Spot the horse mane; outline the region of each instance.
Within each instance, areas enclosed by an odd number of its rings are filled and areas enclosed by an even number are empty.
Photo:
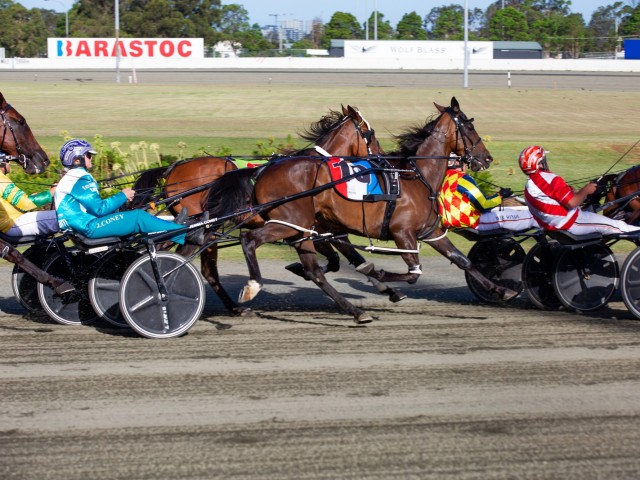
[[[418,149],[432,133],[435,126],[441,115],[436,117],[432,116],[427,119],[425,125],[421,126],[410,126],[403,132],[394,136],[399,148],[398,150],[387,154],[391,156],[410,157],[415,155]]]
[[[331,110],[318,121],[313,123],[306,129],[299,133],[300,137],[307,141],[315,144],[319,143],[339,125],[340,125],[345,117],[343,113],[335,110]]]
[[[131,209],[140,208],[152,200],[159,186],[159,180],[164,177],[162,176],[167,167],[162,166],[147,170],[141,173],[139,177],[135,181],[132,188],[136,192],[131,202],[130,207]]]

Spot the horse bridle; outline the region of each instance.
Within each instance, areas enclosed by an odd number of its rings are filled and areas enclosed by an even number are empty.
[[[346,115],[345,120],[350,119],[353,123],[361,138],[364,140],[367,147],[367,153],[372,156],[371,145],[372,138],[375,133],[373,129],[371,129],[367,122],[363,119],[359,121],[356,119]],[[361,127],[366,124],[368,128],[366,132]]]
[[[477,143],[471,142],[466,133],[466,124],[470,124],[473,123],[474,119],[461,118],[461,113],[455,114],[450,107],[447,112],[456,126],[456,145],[461,138],[464,150],[464,155],[460,157],[460,160],[470,166],[475,163],[480,163],[474,156],[472,152]]]
[[[4,129],[0,144],[0,163],[3,163],[7,161],[15,161],[25,169],[27,161],[27,156],[23,153],[19,142],[10,120],[7,115],[8,111],[12,109],[11,105],[7,103],[0,111],[0,116]],[[16,150],[19,155],[14,156],[3,154],[3,148],[7,134],[8,130],[13,138]]]

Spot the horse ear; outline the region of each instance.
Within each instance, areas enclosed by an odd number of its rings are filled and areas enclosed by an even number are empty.
[[[0,91],[0,105],[5,105],[6,101],[2,93]]]
[[[349,116],[350,116],[357,119],[359,115],[357,109],[356,109],[350,105],[347,106]]]
[[[348,112],[346,108],[345,109],[344,105],[341,105],[343,114],[344,116],[348,116]]]
[[[434,104],[437,109],[440,113],[444,113],[446,109],[446,108],[434,102]]]
[[[460,109],[459,103],[455,97],[452,97],[451,102],[451,106],[455,111],[459,111]]]

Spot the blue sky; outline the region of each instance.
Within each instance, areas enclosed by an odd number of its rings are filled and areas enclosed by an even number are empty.
[[[320,0],[313,1],[295,0],[238,0],[232,1],[222,0],[223,4],[239,3],[248,11],[251,23],[257,23],[261,25],[274,24],[275,17],[269,14],[277,14],[280,21],[291,19],[307,21],[320,17],[324,23],[328,22],[335,11],[342,11],[354,14],[363,23],[375,6],[394,27],[405,13],[415,11],[421,16],[425,16],[433,7],[458,3],[464,7],[464,0],[455,1],[447,0]],[[591,15],[598,7],[613,4],[615,0],[606,1],[600,0],[572,0],[571,13],[581,13],[588,24]],[[13,0],[28,8],[48,8],[58,11],[63,11],[70,8],[74,4],[73,0]],[[468,0],[469,9],[476,8],[486,9],[494,1],[490,0]]]

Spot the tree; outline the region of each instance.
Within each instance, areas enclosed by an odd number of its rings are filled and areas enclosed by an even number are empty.
[[[191,36],[195,33],[190,22],[187,21],[182,13],[173,7],[168,0],[149,0],[147,1],[137,1],[133,2],[127,11],[121,14],[121,26],[126,36],[130,36],[148,38],[158,37],[163,38],[175,38]]]
[[[404,15],[396,27],[397,33],[397,38],[401,40],[427,40],[427,33],[423,25],[421,17],[414,11]]]
[[[6,50],[6,55],[12,57],[33,57],[46,55],[46,38],[53,33],[45,25],[43,17],[38,9],[34,9],[28,10],[21,5],[15,3],[10,0],[6,0],[1,3],[2,9],[0,9],[0,24],[2,27],[0,30],[0,43]]]
[[[378,11],[377,14],[377,38],[380,40],[392,39],[394,35],[393,27],[390,25],[389,21],[383,21],[384,15]],[[368,24],[369,39],[374,39],[375,26],[375,18],[374,16],[376,12],[372,12],[369,18],[364,24],[365,32]]]
[[[592,15],[588,28],[590,38],[586,46],[589,51],[596,52],[605,52],[614,51],[616,47],[617,33],[616,32],[619,20],[622,16],[623,2],[616,2],[612,5],[599,7]]]
[[[323,47],[328,49],[330,46],[331,39],[363,39],[363,34],[362,29],[356,18],[352,14],[343,12],[335,12],[328,23],[324,26],[324,34],[322,44]]]
[[[433,8],[426,17],[427,25],[433,25],[429,36],[431,39],[440,40],[461,40],[464,36],[464,10],[462,6],[458,5],[451,5],[441,7]]]
[[[529,35],[527,21],[525,15],[514,8],[507,7],[495,13],[489,22],[488,31],[490,40],[511,41],[525,41],[529,39]]]
[[[630,12],[628,16],[625,16],[620,28],[619,33],[624,36],[640,36],[640,5],[638,5]]]

